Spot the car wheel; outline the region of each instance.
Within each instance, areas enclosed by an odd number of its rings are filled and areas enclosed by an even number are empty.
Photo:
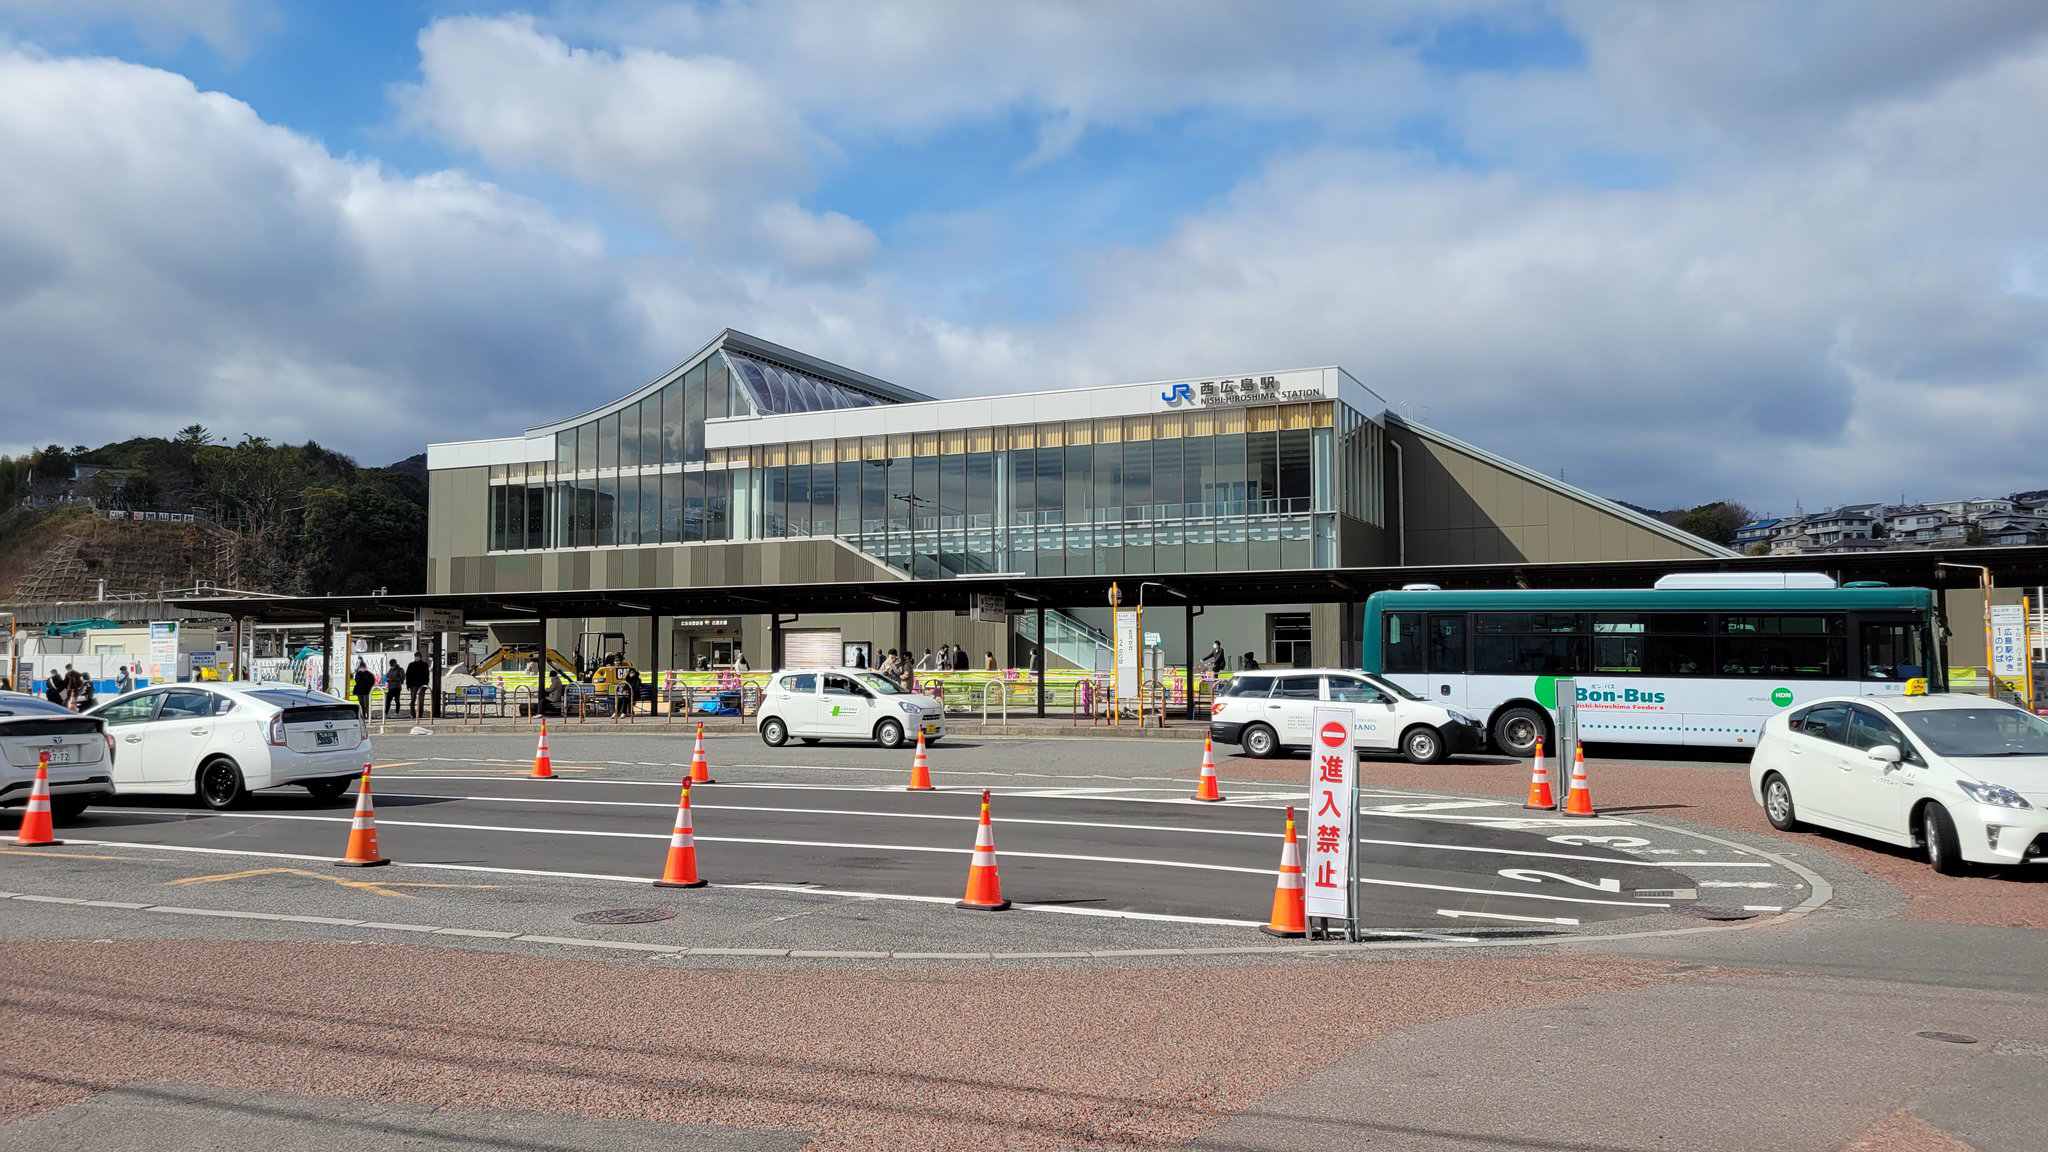
[[[1444,741],[1440,733],[1433,728],[1423,725],[1417,725],[1404,732],[1401,741],[1401,750],[1408,760],[1416,764],[1435,764],[1445,757]]]
[[[875,728],[875,740],[880,747],[886,749],[895,749],[902,746],[905,740],[904,727],[895,719],[884,719]]]
[[[1936,803],[1930,803],[1923,809],[1922,822],[1923,837],[1930,866],[1939,874],[1947,876],[1964,875],[1968,867],[1959,852],[1959,842],[1953,820],[1942,806]]]
[[[1278,754],[1279,746],[1275,732],[1268,726],[1261,724],[1253,724],[1244,729],[1240,737],[1240,746],[1247,756],[1261,759],[1270,758]]]
[[[50,802],[53,820],[67,822],[77,818],[86,811],[90,803],[90,798],[86,796],[70,795],[51,796]]]
[[[215,758],[202,765],[198,773],[196,793],[203,804],[214,810],[224,810],[234,807],[246,798],[247,791],[243,775],[232,761],[222,758]]]
[[[1502,712],[1494,721],[1491,735],[1495,747],[1504,754],[1522,758],[1533,756],[1537,742],[1545,738],[1548,728],[1547,719],[1539,710],[1526,707],[1513,707]]]
[[[1798,830],[1800,826],[1795,805],[1787,783],[1781,775],[1774,772],[1767,775],[1763,783],[1763,802],[1768,821],[1776,829],[1789,832]]]
[[[352,775],[309,781],[304,784],[311,795],[317,800],[324,802],[334,802],[342,797],[357,777]]]
[[[820,738],[810,737],[800,738],[801,743],[808,746],[818,745]]]
[[[760,733],[765,743],[772,747],[780,747],[786,744],[789,738],[789,733],[785,722],[777,717],[769,717],[760,724]]]

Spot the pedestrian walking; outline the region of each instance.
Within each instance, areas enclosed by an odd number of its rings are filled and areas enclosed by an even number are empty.
[[[1227,656],[1219,640],[1212,640],[1212,647],[1208,654],[1204,657],[1202,662],[1212,675],[1220,675],[1225,669],[1228,663]]]
[[[359,658],[353,677],[353,694],[358,704],[360,716],[363,722],[367,724],[371,700],[374,696],[376,685],[376,677],[369,669],[365,659]]]
[[[968,667],[968,657],[963,648],[957,643],[953,646],[951,666],[953,671],[958,672],[966,671]]]
[[[67,662],[65,667],[64,682],[64,705],[75,711],[80,709],[88,694],[86,678]]]
[[[916,671],[929,671],[936,670],[935,658],[932,650],[927,648],[915,666]]]
[[[737,652],[735,655],[734,666],[735,672],[744,673],[751,671],[751,667],[743,652]]]
[[[413,718],[420,718],[430,684],[431,672],[423,653],[416,651],[413,658],[406,667],[405,678],[410,695],[410,713]]]
[[[634,710],[642,684],[641,676],[635,668],[628,666],[623,677],[623,691],[620,697],[621,714],[626,717],[632,717]]]
[[[384,675],[385,701],[385,713],[386,717],[396,714],[399,708],[405,684],[405,670],[395,657],[390,659]]]
[[[995,655],[992,650],[985,650],[985,661],[984,666],[986,671],[998,671],[998,666]]]
[[[117,695],[124,695],[133,690],[134,682],[128,666],[123,665],[118,668],[115,684]]]

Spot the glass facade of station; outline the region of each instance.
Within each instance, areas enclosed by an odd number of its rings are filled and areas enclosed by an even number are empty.
[[[820,411],[890,402],[851,387],[725,349],[635,404],[555,434],[554,460],[490,468],[489,540],[492,552],[646,546],[832,535],[917,579],[983,573],[1065,575],[1335,567],[1339,516],[1383,526],[1383,428],[1334,400],[1213,407],[1116,417],[749,445],[706,450],[703,430],[706,419]]]

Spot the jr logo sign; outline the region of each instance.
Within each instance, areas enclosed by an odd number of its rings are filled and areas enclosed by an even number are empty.
[[[1177,406],[1184,402],[1191,402],[1193,397],[1191,384],[1184,382],[1172,384],[1168,391],[1161,393],[1162,401],[1171,406]]]

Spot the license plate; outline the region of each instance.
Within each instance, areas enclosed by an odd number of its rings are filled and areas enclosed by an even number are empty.
[[[48,750],[48,763],[53,765],[66,764],[73,764],[77,762],[78,749],[73,747],[53,747]]]
[[[939,726],[932,724],[926,724],[921,727],[922,733],[927,736],[936,735],[939,731]]]
[[[339,733],[332,731],[320,731],[315,733],[316,746],[321,747],[338,746]]]

